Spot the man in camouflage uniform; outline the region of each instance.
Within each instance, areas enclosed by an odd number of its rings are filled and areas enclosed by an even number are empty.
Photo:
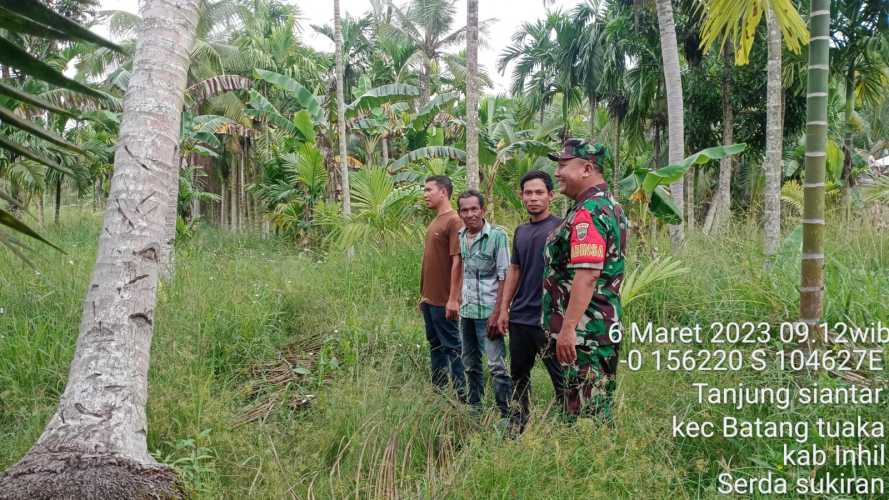
[[[545,264],[541,325],[556,341],[556,357],[563,366],[565,378],[565,408],[570,414],[588,416],[599,415],[609,422],[612,417],[612,394],[614,389],[619,346],[609,338],[609,329],[621,320],[620,287],[623,278],[627,222],[621,207],[611,194],[603,176],[603,164],[608,152],[601,144],[590,144],[580,139],[568,139],[559,155],[549,155],[558,165],[555,175],[562,193],[576,202],[547,241],[544,251]]]

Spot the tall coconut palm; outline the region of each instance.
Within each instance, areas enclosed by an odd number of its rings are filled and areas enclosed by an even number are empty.
[[[98,247],[96,262],[83,307],[80,331],[66,386],[58,407],[38,441],[20,461],[0,476],[0,490],[5,498],[141,498],[178,496],[173,469],[158,464],[148,452],[146,410],[149,359],[166,212],[178,186],[177,153],[181,112],[191,50],[198,20],[198,0],[149,0],[143,3],[143,22],[135,54],[134,69],[127,91],[115,160],[115,170]]]
[[[681,74],[672,5],[671,0],[656,0],[656,4],[667,99],[668,131],[668,159],[670,164],[679,163],[684,157],[684,118]],[[670,189],[673,200],[680,214],[684,213],[681,207],[684,203],[684,188],[683,183],[681,179],[671,184]],[[670,225],[671,240],[675,250],[684,241],[684,233],[682,224]]]
[[[814,333],[817,323],[822,319],[824,282],[824,214],[826,151],[828,124],[828,96],[830,29],[830,0],[811,0],[809,28],[810,33],[807,86],[807,120],[803,220],[803,240],[800,294],[800,311],[801,321],[807,324]]]
[[[748,63],[748,55],[753,43],[756,29],[765,10],[767,17],[768,49],[767,122],[765,170],[766,183],[764,195],[765,228],[764,245],[766,254],[771,255],[776,251],[780,234],[780,189],[783,168],[782,159],[783,125],[781,67],[781,52],[782,40],[791,51],[798,53],[801,47],[808,39],[808,33],[804,23],[791,0],[711,0],[705,4],[705,18],[702,30],[701,44],[708,48],[721,37],[724,44],[735,49],[735,63],[741,65]]]
[[[783,92],[781,76],[782,58],[782,37],[777,18],[771,6],[767,13],[768,39],[767,88],[767,115],[764,206],[764,250],[766,255],[774,255],[778,249],[780,237],[780,192],[783,173],[783,114],[781,109]]]
[[[339,156],[341,168],[341,178],[343,210],[343,214],[347,217],[351,215],[351,204],[349,188],[349,177],[347,157],[347,144],[348,138],[346,134],[344,87],[344,73],[340,7],[339,0],[334,0],[335,55],[336,61],[336,87],[337,109],[337,120],[339,140]]]
[[[731,211],[731,183],[733,164],[731,156],[720,160],[717,189],[705,219],[703,231],[709,233],[715,230],[719,230],[728,219]],[[723,145],[730,145],[734,143],[734,111],[732,105],[732,96],[731,45],[727,44],[724,48],[722,57],[723,57],[721,90],[722,112],[722,135]]]
[[[467,66],[468,74],[466,80],[466,146],[467,160],[466,164],[468,187],[472,189],[479,189],[478,130],[478,105],[477,84],[478,62],[478,0],[467,0]]]

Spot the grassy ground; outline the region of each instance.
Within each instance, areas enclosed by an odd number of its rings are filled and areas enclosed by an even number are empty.
[[[716,475],[726,470],[740,476],[771,472],[792,478],[812,471],[779,466],[782,439],[674,439],[670,434],[671,415],[710,420],[730,411],[723,407],[698,404],[690,385],[692,381],[787,385],[807,382],[777,371],[687,375],[654,371],[649,365],[634,373],[621,367],[614,430],[586,421],[570,426],[545,415],[544,407],[551,394],[544,371],[535,368],[535,418],[520,440],[505,440],[496,432],[492,413],[481,421],[429,390],[427,347],[415,306],[419,248],[398,248],[381,255],[360,253],[353,263],[297,250],[284,242],[229,236],[204,228],[178,247],[176,279],[161,289],[150,376],[149,447],[158,459],[176,466],[198,498],[379,498],[708,498],[715,495]],[[63,388],[78,329],[80,307],[94,259],[98,218],[74,215],[48,235],[67,250],[67,256],[38,248],[37,271],[26,268],[7,253],[0,256],[0,470],[14,463],[38,437]],[[751,227],[737,227],[733,234],[716,241],[692,240],[680,259],[694,271],[658,288],[628,308],[625,320],[673,325],[751,320],[776,322],[796,318],[799,251],[791,247],[767,269],[758,249],[758,233]],[[889,318],[889,236],[855,225],[832,224],[828,244],[826,319],[862,323]],[[731,413],[744,417],[812,419],[863,416],[878,419],[887,409],[881,407],[799,407],[784,412],[762,406]],[[887,477],[887,467],[863,467],[857,474]]]

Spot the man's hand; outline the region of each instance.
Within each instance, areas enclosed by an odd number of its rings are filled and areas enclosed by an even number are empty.
[[[446,304],[446,308],[445,315],[446,319],[451,320],[457,320],[459,316],[459,305],[458,301],[454,300],[448,300]]]
[[[422,315],[422,305],[425,299],[421,296],[418,300],[416,306],[417,311]]]
[[[488,339],[495,340],[502,337],[507,333],[499,329],[499,314],[492,314],[489,318],[487,322],[487,327],[486,332]]]
[[[497,328],[501,333],[504,336],[508,334],[508,330],[509,316],[508,310],[503,309],[497,318]]]
[[[558,335],[556,346],[556,357],[559,362],[565,364],[574,364],[577,358],[576,353],[576,332],[572,329],[562,328]]]

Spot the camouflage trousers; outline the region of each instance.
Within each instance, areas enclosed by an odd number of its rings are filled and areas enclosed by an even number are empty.
[[[611,422],[613,418],[613,394],[616,384],[616,374],[618,363],[618,353],[619,345],[596,346],[586,345],[576,345],[577,359],[574,365],[563,365],[565,381],[565,409],[570,415],[584,417],[598,417],[607,422]]]

